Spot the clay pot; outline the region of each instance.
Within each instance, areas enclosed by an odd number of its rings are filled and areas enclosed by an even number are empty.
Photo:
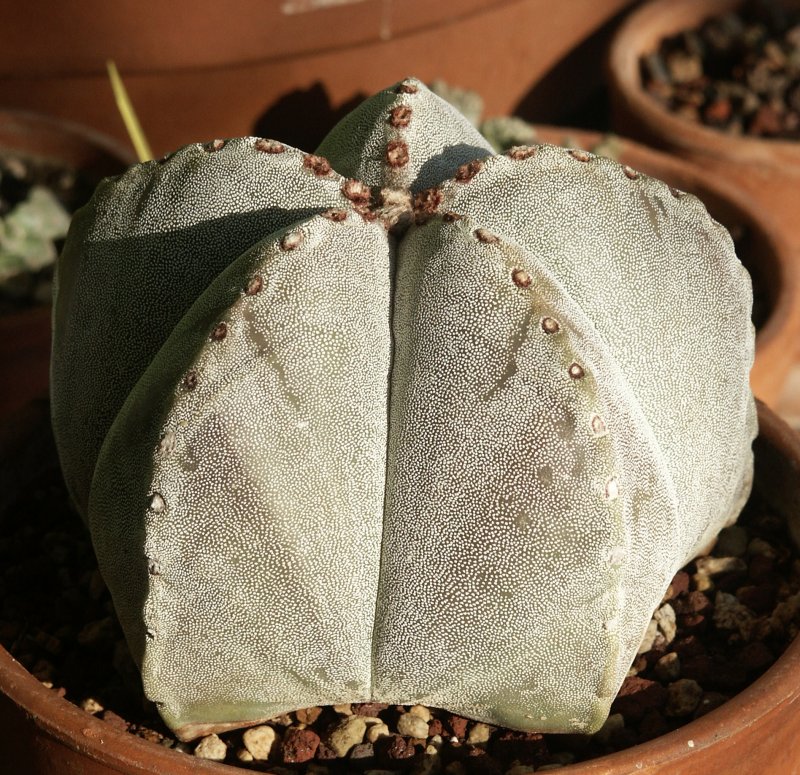
[[[776,230],[781,232],[792,250],[791,258],[781,270],[785,303],[775,310],[776,322],[786,334],[769,347],[769,367],[773,373],[768,390],[762,390],[762,398],[774,394],[787,374],[787,364],[800,356],[800,231],[795,224],[800,208],[800,143],[792,141],[736,137],[681,117],[669,111],[643,89],[640,74],[640,58],[658,49],[661,40],[680,31],[698,27],[706,19],[723,14],[741,5],[741,0],[657,0],[643,6],[629,16],[614,37],[609,54],[609,77],[615,129],[623,134],[667,150],[708,170],[709,176],[749,195],[772,217]]]
[[[562,769],[565,775],[621,775],[629,773],[656,775],[790,775],[800,770],[800,716],[795,712],[800,699],[800,639],[796,639],[782,656],[761,678],[721,707],[667,735],[619,753]],[[38,775],[52,775],[56,761],[60,771],[88,775],[133,774],[188,775],[192,773],[232,773],[230,767],[196,759],[143,740],[89,715],[42,685],[0,647],[0,727],[4,735],[3,762],[6,771]],[[757,489],[788,522],[796,541],[800,536],[800,482],[796,474],[800,466],[800,439],[763,403],[759,407],[760,434],[755,444]],[[48,433],[46,403],[31,404],[0,430],[0,471],[19,456],[32,437]]]
[[[623,138],[614,138],[613,142],[620,162],[698,196],[705,204],[713,217],[733,232],[743,231],[744,235],[737,247],[739,256],[753,278],[757,301],[756,312],[757,333],[755,362],[751,374],[751,384],[754,394],[774,408],[792,362],[791,353],[797,352],[800,335],[800,281],[798,277],[797,255],[788,238],[787,230],[762,203],[743,193],[727,177],[711,173],[674,157]],[[540,140],[556,144],[576,144],[589,151],[604,140],[600,133],[538,125],[536,129]]]
[[[22,112],[0,111],[0,151],[12,151],[21,155],[49,160],[80,171],[90,181],[98,182],[105,176],[117,174],[134,161],[130,153],[111,139],[88,128],[46,116]],[[0,417],[10,414],[27,403],[31,398],[47,395],[50,348],[50,306],[44,305],[0,316]]]
[[[126,0],[85,0],[79,13],[65,4],[49,4],[45,12],[35,3],[4,3],[0,9],[0,29],[4,30],[4,45],[0,53],[0,104],[38,110],[87,123],[122,140],[127,138],[112,97],[105,68],[106,59],[115,59],[156,156],[192,142],[251,134],[268,135],[292,144],[294,139],[282,129],[306,124],[319,139],[356,101],[411,74],[425,81],[441,78],[484,95],[489,114],[509,113],[523,100],[531,86],[585,38],[629,4],[632,0],[573,0],[555,5],[545,0],[460,0],[457,4],[410,0],[392,3],[385,0],[238,0],[235,9],[213,0],[178,0],[158,5]],[[570,89],[569,82],[561,78],[562,90]],[[312,151],[314,144],[298,146]]]

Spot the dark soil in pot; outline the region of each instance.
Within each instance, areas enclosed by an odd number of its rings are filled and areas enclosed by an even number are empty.
[[[647,91],[666,106],[683,117],[735,135],[742,134],[763,138],[800,139],[800,10],[775,1],[749,0],[739,9],[708,19],[700,26],[662,40],[657,50],[642,57],[642,79]]]
[[[68,504],[49,427],[47,404],[38,405],[32,432],[26,428],[25,442],[0,464],[0,642],[30,672],[54,692],[110,724],[160,745],[259,771],[332,773],[377,770],[430,773],[440,766],[445,773],[528,773],[590,759],[653,739],[715,709],[762,674],[786,648],[800,628],[800,559],[784,522],[756,492],[736,526],[724,531],[711,557],[697,559],[677,574],[652,622],[646,642],[620,692],[607,725],[593,737],[526,734],[490,727],[435,709],[371,704],[307,709],[281,717],[263,727],[206,738],[191,746],[177,742],[162,725],[153,706],[143,700],[138,678],[114,614],[109,595],[98,572],[87,532]]]

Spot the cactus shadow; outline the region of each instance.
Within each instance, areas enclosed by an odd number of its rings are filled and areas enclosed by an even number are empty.
[[[415,191],[437,185],[454,176],[458,168],[462,165],[478,159],[483,159],[492,154],[486,148],[466,143],[461,143],[446,147],[441,152],[430,157],[420,168],[416,178],[417,183],[411,188]]]
[[[323,84],[318,81],[307,89],[297,89],[288,93],[275,102],[258,118],[253,126],[253,135],[272,138],[302,150],[311,151],[318,147],[327,134],[337,123],[366,99],[368,95],[360,91],[338,106],[334,106]]]

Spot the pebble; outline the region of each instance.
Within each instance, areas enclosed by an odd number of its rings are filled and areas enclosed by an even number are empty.
[[[747,549],[749,538],[748,531],[743,527],[739,525],[734,525],[723,529],[720,533],[714,551],[722,556],[739,557],[743,557]]]
[[[374,746],[370,743],[359,743],[352,747],[349,752],[348,760],[359,762],[363,764],[365,761],[374,758]]]
[[[194,755],[199,758],[217,761],[224,761],[227,753],[227,746],[215,733],[202,738],[194,750]]]
[[[703,696],[703,690],[697,681],[689,679],[680,679],[667,686],[667,700],[665,710],[665,715],[672,717],[688,716],[694,712],[700,703]]]
[[[320,738],[312,729],[298,729],[290,726],[286,731],[282,740],[281,749],[283,761],[287,763],[302,763],[313,759],[320,744]]]
[[[469,732],[467,739],[467,743],[471,745],[482,745],[487,744],[496,727],[494,727],[482,722],[477,722],[472,727]]]
[[[91,714],[101,713],[104,709],[103,705],[99,703],[96,699],[89,697],[80,702],[80,706],[83,710]]]
[[[717,592],[714,606],[713,621],[717,628],[737,632],[742,639],[746,641],[750,640],[756,623],[755,617],[746,606],[742,605],[734,595],[723,592]]]
[[[658,622],[653,618],[648,625],[641,643],[638,650],[637,654],[641,655],[653,649],[656,637],[658,634]]]
[[[601,728],[594,734],[594,738],[602,744],[607,744],[613,735],[625,726],[625,721],[624,716],[620,713],[612,713],[606,720]]]
[[[662,606],[654,615],[654,619],[657,623],[659,631],[662,635],[666,645],[671,644],[675,639],[677,632],[676,616],[675,611],[671,605],[668,603]]]
[[[410,712],[400,715],[397,725],[397,730],[401,735],[421,739],[427,738],[429,729],[428,722],[419,716]]]
[[[441,770],[441,762],[438,750],[433,746],[427,746],[424,755],[413,771],[413,775],[434,775]]]
[[[669,652],[661,657],[655,664],[654,669],[656,674],[660,680],[668,683],[675,681],[680,677],[681,667],[680,658],[676,652]]]
[[[430,722],[432,719],[432,714],[429,708],[425,706],[421,705],[415,705],[408,709],[408,714],[415,715],[422,719],[426,722]]]
[[[344,757],[354,746],[359,744],[363,741],[367,726],[363,717],[354,715],[346,717],[330,731],[325,741],[328,746],[340,757]]]
[[[313,724],[318,719],[322,712],[322,708],[318,706],[308,708],[299,710],[294,713],[295,717],[298,722],[309,725]]]
[[[241,748],[237,750],[236,755],[236,759],[244,763],[250,763],[255,760],[252,754],[245,748]]]
[[[333,705],[332,708],[335,712],[341,715],[347,715],[345,716],[353,715],[353,711],[352,706],[349,702],[345,704],[341,704]]]
[[[747,570],[747,563],[740,557],[720,557],[709,556],[697,558],[695,562],[698,572],[706,575],[712,577],[727,573],[738,572],[743,572]]]
[[[268,759],[278,736],[274,728],[264,725],[250,728],[244,731],[243,736],[243,742],[247,751],[251,754],[254,759],[264,761]]]
[[[759,555],[771,558],[777,557],[777,552],[771,544],[760,538],[756,537],[750,541],[747,547],[747,555]]]
[[[368,742],[375,743],[380,738],[390,736],[391,732],[386,724],[382,722],[376,724],[370,725],[367,729],[365,738]]]

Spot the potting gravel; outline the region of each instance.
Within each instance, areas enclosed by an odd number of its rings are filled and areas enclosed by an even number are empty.
[[[748,0],[740,9],[706,21],[699,29],[686,31],[662,40],[658,50],[642,58],[641,65],[642,79],[648,92],[677,114],[733,134],[743,134],[767,138],[800,139],[800,10],[777,0]]]
[[[302,709],[246,730],[206,737],[191,744],[177,742],[161,722],[153,705],[145,700],[104,583],[97,570],[88,533],[68,503],[48,425],[46,406],[41,406],[35,432],[27,436],[26,444],[0,469],[0,641],[43,685],[109,724],[187,755],[220,761],[246,769],[272,773],[444,773],[448,775],[514,775],[551,770],[620,750],[663,734],[713,710],[762,674],[796,636],[800,622],[800,562],[782,521],[754,494],[737,524],[723,531],[712,555],[694,560],[676,575],[655,614],[647,635],[602,729],[594,735],[544,735],[512,731],[469,720],[440,709],[368,703]]]

